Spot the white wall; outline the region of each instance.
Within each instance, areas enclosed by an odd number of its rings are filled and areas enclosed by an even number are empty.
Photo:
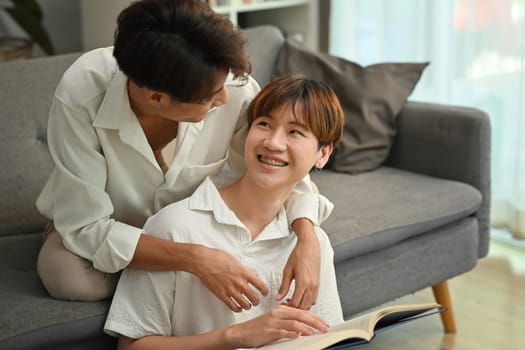
[[[44,15],[44,25],[48,32],[54,45],[57,54],[79,51],[82,49],[81,26],[80,0],[37,0],[41,7]],[[25,37],[27,36],[9,16],[0,11],[0,34]],[[34,47],[34,56],[40,56],[44,55],[40,48]],[[0,6],[6,6],[11,5],[8,0],[0,0]]]
[[[81,9],[83,22],[82,27],[82,35],[83,49],[86,50],[112,45],[116,26],[116,21],[118,14],[132,2],[132,0],[81,0]]]

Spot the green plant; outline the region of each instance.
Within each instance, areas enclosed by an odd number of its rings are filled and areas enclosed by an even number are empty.
[[[36,0],[10,0],[11,6],[2,6],[3,10],[27,33],[31,40],[41,47],[46,54],[50,55],[54,55],[54,48],[47,31],[42,24],[43,14],[41,7]]]

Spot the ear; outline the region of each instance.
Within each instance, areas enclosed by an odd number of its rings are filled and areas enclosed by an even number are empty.
[[[321,147],[319,151],[320,153],[320,157],[315,164],[316,169],[322,169],[328,161],[330,156],[333,151],[334,146],[332,142],[331,144],[325,145]]]
[[[150,105],[156,109],[160,108],[161,104],[165,103],[168,98],[168,96],[164,93],[149,89],[145,89],[145,94],[146,100]]]

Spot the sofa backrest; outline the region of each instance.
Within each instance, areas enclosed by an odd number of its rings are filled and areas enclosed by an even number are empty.
[[[243,31],[248,41],[247,46],[247,52],[251,62],[252,68],[252,76],[257,80],[261,87],[267,84],[273,77],[275,65],[279,51],[284,42],[284,37],[281,31],[277,28],[272,26],[267,25],[246,29]]]
[[[48,113],[55,88],[62,74],[73,61],[80,55],[78,54],[65,55],[10,62],[0,64],[0,122],[2,126],[0,130],[0,192],[2,200],[0,202],[0,236],[8,236],[13,234],[37,232],[41,230],[46,221],[36,210],[35,201],[52,169],[52,164],[47,147],[46,132]]]
[[[63,73],[81,53],[63,55],[10,62],[0,64],[0,147],[0,194],[2,199],[0,203],[0,236],[7,236],[24,233],[34,233],[42,230],[47,220],[40,215],[35,206],[35,202],[53,167],[47,146],[46,133],[48,114],[55,89]],[[282,33],[276,28],[268,25],[244,30],[248,41],[247,51],[252,63],[252,73],[262,86],[272,78],[273,70],[278,52],[284,40]]]

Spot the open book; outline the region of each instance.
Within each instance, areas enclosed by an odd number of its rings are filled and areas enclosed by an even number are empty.
[[[388,306],[346,321],[340,324],[331,327],[327,333],[321,333],[310,336],[300,337],[296,339],[289,339],[280,341],[260,348],[266,350],[300,350],[342,349],[353,346],[370,342],[378,331],[423,317],[444,311],[439,309],[441,305],[434,303],[426,303],[424,304],[413,304]]]

